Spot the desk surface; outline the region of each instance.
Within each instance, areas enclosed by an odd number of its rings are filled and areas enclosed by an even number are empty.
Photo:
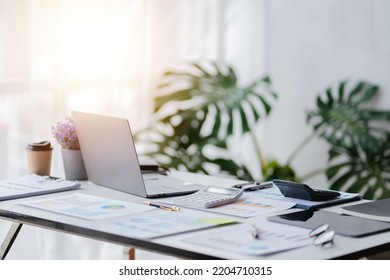
[[[133,238],[93,229],[86,227],[86,221],[81,219],[23,206],[15,203],[28,200],[33,198],[24,198],[0,203],[0,217],[11,221],[63,232],[126,246],[132,246],[162,253],[193,259],[306,259],[353,259],[390,250],[390,236],[388,232],[361,238],[352,238],[336,235],[334,245],[328,249],[312,245],[265,256],[251,256],[229,252],[184,242],[183,239],[193,237],[200,231],[177,234],[165,237],[151,239]],[[81,190],[72,191],[66,193],[78,192],[131,202],[142,202],[143,198],[116,191],[83,181]],[[237,182],[231,180],[195,174],[176,172],[172,176],[207,185],[215,185],[226,186]],[[266,215],[248,219],[241,219],[241,223],[269,223]],[[341,207],[334,206],[325,210],[337,212]],[[53,197],[63,195],[64,193],[45,195],[45,197]],[[287,211],[296,211],[296,209],[291,209]],[[214,229],[206,229],[202,231],[208,231]]]

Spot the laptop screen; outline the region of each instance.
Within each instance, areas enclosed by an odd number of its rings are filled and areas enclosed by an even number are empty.
[[[127,119],[113,117],[74,111],[71,112],[75,123],[84,162],[89,180],[96,184],[108,187],[128,193],[146,197],[146,192],[132,135],[129,123]]]

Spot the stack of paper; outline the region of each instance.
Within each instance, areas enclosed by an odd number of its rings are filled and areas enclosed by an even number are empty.
[[[0,183],[0,201],[5,200],[39,195],[69,190],[80,188],[80,184],[76,182],[68,181],[59,178],[55,178],[48,176],[40,176],[35,174],[31,174],[16,179],[10,180],[5,180]]]

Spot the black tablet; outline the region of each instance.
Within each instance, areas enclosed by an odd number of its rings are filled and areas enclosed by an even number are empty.
[[[333,230],[338,234],[351,237],[361,237],[388,231],[390,230],[390,223],[361,218],[322,210],[307,210],[281,215],[268,217],[269,221],[281,223],[305,228],[312,229],[323,224],[329,224],[331,230]]]

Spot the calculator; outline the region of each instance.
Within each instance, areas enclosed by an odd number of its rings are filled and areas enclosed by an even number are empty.
[[[219,187],[211,186],[213,187],[208,187],[193,194],[185,196],[178,197],[173,200],[173,204],[186,207],[186,206],[190,207],[201,208],[208,208],[215,207],[231,203],[237,200],[243,193],[243,191],[239,189],[234,189]]]
[[[336,191],[320,189],[314,189],[305,184],[275,179],[272,184],[276,185],[284,196],[306,200],[315,201],[322,201],[334,199],[341,195]]]

